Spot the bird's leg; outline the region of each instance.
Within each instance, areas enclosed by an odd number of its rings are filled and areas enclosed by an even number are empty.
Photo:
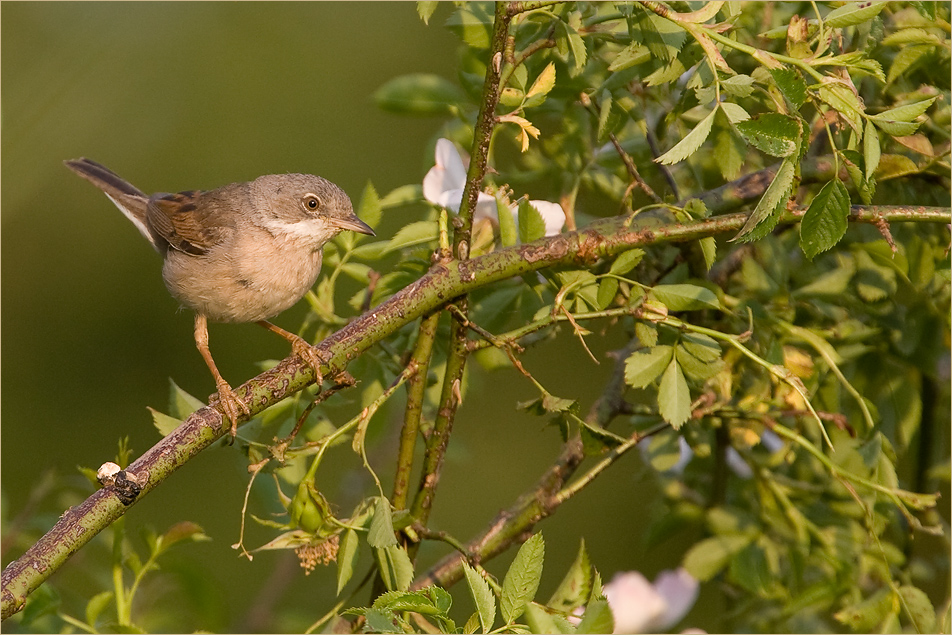
[[[315,381],[319,388],[323,382],[323,376],[319,366],[325,361],[318,354],[315,348],[302,338],[277,326],[266,320],[260,320],[258,324],[288,341],[291,345],[292,353],[301,358],[308,366],[312,368],[315,374]]]
[[[249,408],[239,399],[230,386],[221,376],[213,359],[208,344],[207,317],[196,312],[194,324],[194,338],[198,349],[216,382],[219,403],[225,415],[231,422],[230,434],[233,442],[237,434],[237,426],[239,414],[239,410],[249,415]]]

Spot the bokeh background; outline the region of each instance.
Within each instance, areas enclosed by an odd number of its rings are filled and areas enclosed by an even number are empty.
[[[3,565],[19,555],[37,533],[92,489],[76,470],[114,459],[119,438],[128,435],[136,457],[159,439],[145,406],[166,409],[170,379],[203,399],[214,386],[192,340],[192,314],[179,310],[161,283],[159,259],[134,228],[100,192],[65,169],[62,160],[83,156],[102,162],[146,192],[209,188],[270,173],[297,171],[320,174],[336,182],[356,200],[369,180],[381,194],[406,183],[419,183],[432,162],[432,146],[442,121],[387,115],[373,104],[372,93],[389,78],[409,72],[430,72],[455,82],[456,38],[443,26],[449,11],[442,7],[425,27],[411,3],[2,3],[2,164],[2,502],[5,528],[24,511],[37,484],[51,474],[73,485],[72,491],[45,497],[4,547]],[[206,451],[129,511],[125,523],[132,536],[148,525],[160,531],[181,520],[201,524],[213,541],[181,547],[162,561],[166,583],[153,586],[145,601],[196,616],[191,628],[223,631],[298,629],[320,616],[334,602],[335,568],[319,569],[306,578],[290,552],[263,553],[248,563],[230,547],[237,539],[248,464],[236,447],[217,446]],[[536,393],[511,370],[489,375],[475,370],[472,390],[459,416],[431,525],[466,539],[536,480],[558,451],[558,434],[514,406]],[[639,569],[650,579],[661,569],[675,567],[693,535],[647,550],[642,529],[656,509],[657,485],[638,456],[631,455],[541,526],[548,552],[541,594],[547,597],[574,558],[580,535],[606,581],[617,571]],[[528,354],[524,361],[554,393],[582,395],[582,410],[589,408],[611,367],[605,351],[622,344],[621,335],[602,342],[597,366],[571,337]],[[235,386],[258,372],[256,360],[285,357],[287,344],[253,325],[211,325],[211,346],[223,374]],[[78,615],[90,595],[107,587],[109,544],[103,535],[53,577],[67,611]],[[333,501],[352,501],[367,484],[356,460],[346,456],[322,471],[323,491]],[[397,411],[376,432],[373,459],[380,475],[392,474]],[[380,233],[384,238],[423,213],[422,205],[387,211]],[[704,591],[688,622],[720,611],[717,599]],[[292,331],[302,323],[306,309],[303,303],[275,320]],[[341,423],[353,414],[354,405],[345,393],[337,397]],[[463,622],[469,614],[466,590],[454,591]],[[430,546],[420,553],[424,566],[446,551]],[[488,567],[501,575],[512,554]]]

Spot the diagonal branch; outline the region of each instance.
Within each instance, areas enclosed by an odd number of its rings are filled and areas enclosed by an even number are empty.
[[[611,258],[631,248],[688,241],[739,230],[747,220],[746,214],[730,214],[687,224],[657,225],[657,220],[648,218],[613,217],[594,222],[586,229],[500,250],[478,258],[435,264],[427,274],[321,342],[316,348],[321,358],[328,361],[322,368],[326,377],[335,375],[366,350],[408,324],[442,306],[449,299],[506,279],[557,265],[587,263],[597,258]],[[229,431],[229,425],[218,410],[208,405],[192,414],[187,420],[127,468],[127,472],[133,475],[141,489],[136,499],[126,506],[110,487],[93,493],[85,502],[65,512],[50,531],[17,560],[8,565],[0,578],[0,614],[5,619],[22,608],[28,596],[72,555],[172,473]],[[237,388],[235,393],[248,404],[251,417],[314,382],[314,371],[297,357],[290,357]],[[912,206],[852,207],[850,222],[924,222],[948,224],[952,221],[949,208]],[[798,222],[805,210],[785,213],[780,222],[786,224]]]

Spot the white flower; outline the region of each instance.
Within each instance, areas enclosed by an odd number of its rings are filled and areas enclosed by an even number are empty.
[[[675,570],[665,570],[660,573],[652,585],[641,573],[634,571],[616,574],[610,583],[605,585],[604,591],[613,614],[615,623],[614,633],[641,633],[665,631],[681,620],[695,603],[699,589],[699,583],[681,567]]]
[[[466,172],[462,159],[453,143],[449,139],[440,138],[436,143],[434,167],[429,170],[423,181],[423,196],[432,203],[458,213],[461,204],[466,178]],[[559,204],[546,201],[530,200],[529,204],[539,212],[545,224],[546,229],[545,236],[552,236],[560,233],[565,222],[565,212]],[[498,216],[496,198],[480,191],[473,219],[475,223],[485,219],[498,224]],[[518,206],[514,204],[508,209],[518,223]]]

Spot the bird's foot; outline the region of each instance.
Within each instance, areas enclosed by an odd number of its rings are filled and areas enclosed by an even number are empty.
[[[323,382],[323,376],[321,370],[321,364],[325,362],[317,352],[316,348],[310,345],[307,341],[294,335],[295,339],[289,339],[293,354],[301,358],[315,373],[315,382],[319,388]]]
[[[238,420],[240,411],[246,415],[250,414],[250,410],[246,404],[240,400],[228,383],[221,379],[216,379],[217,389],[218,387],[217,399],[220,408],[225,416],[231,423],[230,432],[230,443],[234,443],[237,433]]]

